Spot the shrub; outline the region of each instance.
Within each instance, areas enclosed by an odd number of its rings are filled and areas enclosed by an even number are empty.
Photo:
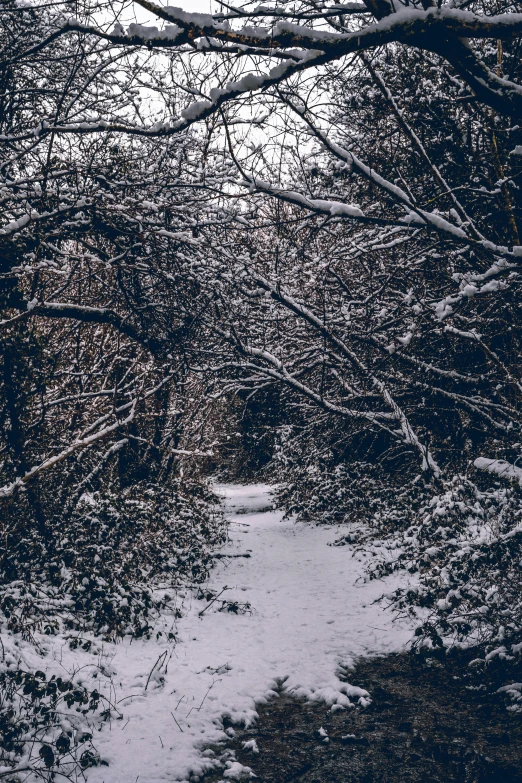
[[[42,671],[33,672],[14,667],[0,671],[0,735],[3,739],[0,748],[1,777],[9,783],[23,779],[31,772],[32,777],[46,781],[54,781],[57,776],[71,780],[76,779],[78,773],[90,767],[103,763],[92,742],[93,721],[99,724],[110,716],[111,707],[96,690],[90,691],[73,681],[54,676],[48,679]]]
[[[445,649],[478,645],[486,663],[498,656],[504,658],[518,654],[522,648],[522,494],[518,486],[481,489],[466,477],[456,476],[438,493],[420,507],[414,522],[401,531],[387,530],[382,542],[383,554],[370,568],[370,577],[380,577],[399,569],[405,569],[417,578],[414,583],[387,596],[397,613],[416,614],[416,609],[423,608],[422,619],[416,630],[415,649]]]
[[[11,631],[30,637],[35,630],[52,634],[61,629],[90,630],[110,640],[128,633],[136,636],[147,635],[150,630],[149,616],[168,598],[156,599],[154,590],[158,587],[176,587],[183,583],[199,583],[204,580],[211,565],[211,549],[226,537],[225,521],[210,491],[199,486],[186,483],[173,488],[136,485],[125,491],[85,494],[72,515],[48,524],[45,538],[34,526],[26,533],[22,522],[9,528],[0,555],[2,583],[0,594],[0,618]]]

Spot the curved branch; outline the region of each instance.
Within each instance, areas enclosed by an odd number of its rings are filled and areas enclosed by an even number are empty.
[[[102,430],[95,433],[84,438],[80,438],[74,441],[60,453],[50,457],[31,469],[23,476],[16,479],[10,484],[0,488],[0,500],[11,497],[17,493],[21,487],[28,483],[39,474],[64,460],[80,448],[84,448],[103,438],[130,423],[134,418],[137,400],[133,402],[130,412],[126,418],[115,422]]]
[[[63,303],[43,302],[28,306],[28,315],[59,319],[72,319],[80,322],[110,325],[118,331],[144,347],[154,355],[162,354],[167,348],[166,342],[157,338],[146,335],[123,316],[109,308],[97,308],[88,306]]]
[[[68,21],[43,42],[15,59],[28,57],[46,46],[62,34],[74,31],[97,36],[120,46],[140,46],[150,48],[179,48],[188,44],[205,51],[207,38],[242,47],[245,53],[265,51],[267,55],[286,49],[301,50],[299,61],[286,61],[264,74],[248,74],[237,82],[230,82],[224,89],[211,89],[210,100],[197,101],[188,106],[177,120],[155,124],[149,128],[102,121],[47,125],[38,129],[37,134],[119,132],[153,137],[171,135],[211,116],[225,104],[249,92],[263,90],[281,83],[294,74],[337,60],[347,55],[364,51],[393,42],[398,42],[437,53],[448,61],[483,102],[500,112],[522,118],[522,87],[491,72],[476,56],[462,38],[490,38],[512,40],[522,36],[522,14],[507,13],[492,17],[479,16],[469,12],[445,7],[422,10],[407,8],[385,15],[382,7],[379,21],[360,30],[348,33],[331,33],[278,20],[269,30],[247,27],[237,31],[205,14],[189,14],[178,9],[162,8],[147,0],[136,0],[140,5],[171,24],[162,31],[154,27],[131,24],[126,34],[121,27],[109,34],[90,26],[79,24],[76,20]],[[20,138],[31,138],[30,133]],[[209,42],[209,49],[216,48]]]

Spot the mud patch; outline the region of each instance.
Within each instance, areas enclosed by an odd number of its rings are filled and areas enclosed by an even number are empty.
[[[522,715],[506,710],[507,700],[494,692],[498,684],[492,676],[485,687],[468,666],[469,658],[464,656],[442,661],[434,659],[420,660],[411,655],[403,654],[361,661],[349,675],[349,681],[370,691],[372,703],[369,707],[333,712],[323,705],[297,700],[283,692],[267,704],[259,707],[259,720],[251,728],[229,727],[230,741],[225,747],[212,749],[224,761],[234,759],[253,770],[261,783],[425,783],[429,781],[447,783],[522,783]],[[222,773],[206,777],[206,783],[223,780]]]

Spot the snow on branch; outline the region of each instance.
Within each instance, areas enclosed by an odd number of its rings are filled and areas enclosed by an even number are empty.
[[[265,46],[269,48],[287,46],[307,48],[316,48],[319,41],[322,47],[332,47],[355,39],[362,34],[387,34],[393,30],[394,40],[405,41],[413,36],[450,32],[459,36],[513,40],[522,33],[522,14],[506,13],[488,17],[464,10],[446,7],[431,7],[425,10],[410,7],[401,9],[384,17],[376,23],[353,33],[340,33],[316,29],[283,20],[279,14],[269,14],[280,18],[270,28],[258,28],[247,26],[240,30],[232,30],[227,20],[219,21],[219,16],[186,12],[178,8],[163,8],[148,0],[136,0],[137,4],[165,20],[173,23],[183,31],[185,41],[211,36],[234,43],[240,43],[244,45]],[[233,18],[250,18],[251,14],[246,11]],[[376,41],[371,45],[378,45],[382,41]],[[324,18],[322,14],[315,18]],[[358,5],[356,11],[362,10]]]
[[[265,193],[287,203],[294,204],[317,214],[327,215],[334,217],[351,219],[366,223],[385,226],[392,224],[398,224],[396,220],[389,220],[367,216],[363,212],[358,206],[344,203],[337,201],[311,198],[296,191],[284,189],[258,178],[251,177],[240,182],[240,186],[247,187],[251,192],[254,188],[257,192]]]
[[[522,469],[506,461],[497,459],[490,459],[481,457],[474,460],[474,466],[479,469],[495,474],[510,480],[516,480],[522,487]]]
[[[44,211],[40,213],[34,209],[28,212],[0,227],[0,237],[10,237],[15,235],[27,227],[29,224],[52,220],[54,218],[61,217],[72,212],[90,207],[92,204],[81,197],[72,205],[63,206],[53,211]]]
[[[357,352],[353,350],[315,315],[311,310],[281,290],[280,286],[276,287],[272,286],[269,281],[259,275],[254,275],[255,282],[267,291],[273,299],[279,302],[292,312],[302,318],[315,329],[341,353],[345,356],[361,375],[369,380],[378,391],[385,403],[392,411],[393,418],[399,423],[404,442],[414,447],[419,453],[421,457],[423,470],[432,472],[437,478],[440,474],[440,469],[430,451],[420,440],[410,423],[403,409],[399,406],[386,383],[368,368]],[[274,366],[276,370],[285,374],[281,361],[264,350],[246,347],[242,347],[242,351],[253,356],[259,356]],[[297,382],[303,388],[303,384]]]
[[[278,85],[294,74],[337,60],[354,53],[367,51],[393,42],[397,42],[434,52],[448,60],[481,100],[495,108],[522,117],[522,87],[489,70],[459,38],[494,38],[498,40],[514,40],[522,34],[522,14],[508,13],[487,17],[464,10],[447,7],[431,7],[425,10],[409,7],[393,12],[386,2],[381,3],[388,10],[375,22],[355,31],[344,32],[299,24],[280,17],[274,10],[275,20],[269,27],[255,27],[249,24],[237,29],[232,27],[228,18],[218,15],[189,13],[177,8],[163,8],[148,0],[137,0],[138,4],[168,24],[162,29],[152,25],[132,24],[125,30],[118,21],[111,33],[71,18],[60,21],[58,28],[32,48],[16,55],[6,62],[11,63],[26,60],[47,47],[62,35],[73,33],[98,37],[119,47],[196,49],[226,54],[230,45],[234,53],[286,57],[284,61],[267,72],[249,73],[224,87],[211,89],[209,98],[193,102],[175,119],[157,122],[148,127],[101,117],[72,122],[44,122],[33,133],[44,135],[52,133],[126,133],[154,137],[174,134],[218,112],[225,104],[253,91],[260,91]],[[248,11],[233,13],[235,20],[249,20]],[[330,14],[327,9],[313,18],[327,22]],[[30,139],[32,134],[27,134],[17,139]]]
[[[106,324],[113,327],[122,333],[144,346],[153,353],[160,352],[164,344],[156,337],[143,332],[132,324],[126,317],[109,308],[58,302],[42,302],[32,301],[27,304],[27,312],[32,316],[39,316],[47,318],[64,319],[71,319],[86,323]]]
[[[124,420],[119,420],[108,426],[84,438],[79,438],[75,440],[59,453],[46,459],[26,472],[24,476],[19,477],[9,484],[0,489],[0,500],[13,496],[19,490],[39,474],[48,469],[61,462],[78,450],[89,446],[128,424],[134,419],[137,400],[132,403],[130,412]]]
[[[83,433],[57,454],[44,460],[39,464],[35,466],[9,484],[0,488],[0,500],[11,497],[34,478],[41,473],[53,467],[64,460],[77,451],[89,447],[96,442],[125,427],[134,420],[139,401],[144,401],[157,394],[160,390],[174,378],[174,373],[169,373],[156,384],[130,401],[125,403],[109,413],[102,416],[83,431]],[[115,415],[118,419],[111,424],[104,426],[107,421]],[[121,417],[126,413],[125,419]]]
[[[407,213],[400,222],[417,227],[425,225],[450,238],[471,245],[480,246],[486,251],[495,255],[515,259],[521,257],[522,251],[520,247],[509,248],[495,243],[486,239],[476,239],[468,234],[462,227],[456,225],[437,212],[425,210],[416,205],[402,188],[381,176],[377,171],[360,160],[355,153],[344,148],[333,140],[322,130],[315,125],[299,111],[298,111],[319,141],[339,160],[345,163],[348,171],[355,170],[366,179],[374,184],[389,194],[406,209]],[[325,206],[330,202],[323,202],[322,208],[319,201],[315,201],[314,211],[331,214],[331,208]],[[280,189],[263,182],[260,187],[266,192],[271,191],[276,196]],[[293,193],[287,198],[295,197]]]

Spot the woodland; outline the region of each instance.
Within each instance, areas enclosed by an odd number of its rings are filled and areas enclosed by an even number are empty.
[[[408,0],[217,2],[213,14],[192,13],[146,0],[2,0],[0,12],[0,627],[9,637],[31,643],[37,633],[94,639],[147,638],[162,607],[153,586],[203,585],[228,532],[211,481],[267,481],[275,486],[275,503],[294,519],[311,524],[353,524],[345,542],[369,553],[368,580],[406,570],[413,582],[385,597],[399,617],[418,617],[412,651],[443,656],[456,649],[472,649],[477,670],[520,663],[522,651],[522,49],[522,5],[510,0]],[[73,774],[67,763],[85,769],[99,762],[88,734],[62,732],[47,740],[61,704],[82,705],[83,713],[107,711],[98,692],[27,669],[0,649],[0,779],[16,780],[29,743],[38,750],[30,771],[46,781]],[[522,700],[520,686],[511,692],[514,716]]]

